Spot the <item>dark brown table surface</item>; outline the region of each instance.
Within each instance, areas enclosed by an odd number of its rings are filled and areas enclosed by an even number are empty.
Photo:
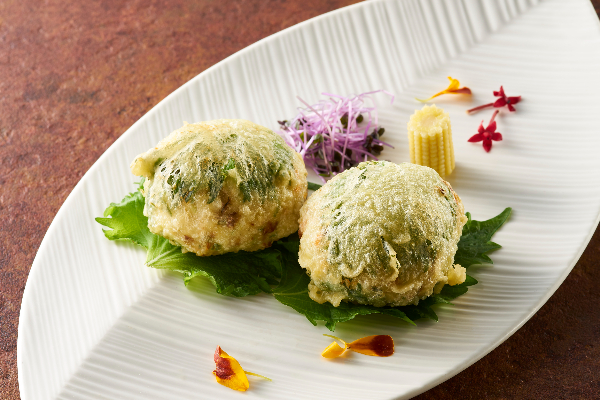
[[[353,0],[87,0],[2,0],[0,8],[0,399],[19,399],[16,351],[20,304],[30,267],[49,224],[74,186],[104,151],[131,125],[176,88],[219,61],[262,38],[317,15],[358,2]],[[598,229],[579,261],[564,283],[534,317],[502,345],[463,372],[416,398],[419,399],[600,399],[600,233]],[[600,0],[593,0],[596,12],[600,12]]]

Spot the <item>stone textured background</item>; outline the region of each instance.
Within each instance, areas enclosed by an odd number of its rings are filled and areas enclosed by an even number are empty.
[[[17,328],[22,294],[32,261],[50,223],[70,191],[101,154],[131,125],[172,91],[207,68],[239,50],[267,36],[312,17],[357,2],[353,0],[88,0],[71,1],[50,0],[1,0],[0,9],[0,399],[19,400],[16,359]],[[569,277],[543,308],[512,337],[480,361],[450,380],[421,395],[417,399],[600,399],[600,267],[600,228]],[[596,10],[600,13],[600,0],[592,0]]]

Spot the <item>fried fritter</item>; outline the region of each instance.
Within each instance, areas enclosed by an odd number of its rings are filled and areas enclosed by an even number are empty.
[[[254,251],[269,247],[273,241],[291,234],[298,229],[299,211],[307,196],[306,170],[301,156],[286,145],[278,135],[266,128],[246,120],[215,120],[206,122],[185,125],[172,133],[154,148],[136,157],[131,166],[133,174],[146,177],[143,191],[146,199],[144,213],[147,217],[150,231],[166,238],[183,249],[201,256],[215,255],[242,250]]]
[[[405,163],[400,165],[383,161],[372,161],[363,163],[338,175],[313,194],[301,209],[299,263],[310,274],[309,296],[319,303],[329,302],[338,307],[341,301],[378,306],[400,306],[414,304],[440,290],[444,284],[456,284],[465,281],[465,269],[452,263],[466,219],[462,202],[449,183],[445,181],[431,168]]]

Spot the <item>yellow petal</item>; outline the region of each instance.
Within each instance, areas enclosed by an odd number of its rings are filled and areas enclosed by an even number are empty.
[[[446,90],[447,92],[451,92],[456,90],[459,89],[460,84],[459,81],[451,77],[447,77],[450,81],[450,83],[447,89]]]
[[[385,357],[390,356],[394,354],[394,343],[392,337],[388,335],[374,335],[359,339],[348,344],[348,348],[356,352],[367,355]]]
[[[321,355],[326,358],[336,358],[340,356],[345,352],[346,348],[346,346],[343,348],[339,346],[337,342],[332,342],[322,353]]]
[[[321,355],[326,358],[335,358],[341,356],[345,351],[348,347],[348,345],[345,341],[338,337],[332,335],[326,334],[322,335],[332,338],[344,344],[343,348],[336,342],[334,342],[327,347],[322,353]]]
[[[230,356],[218,346],[214,355],[214,360],[216,364],[216,369],[212,372],[216,377],[217,382],[220,384],[235,390],[242,391],[246,391],[249,387],[249,383],[244,371],[238,362],[234,358]]]

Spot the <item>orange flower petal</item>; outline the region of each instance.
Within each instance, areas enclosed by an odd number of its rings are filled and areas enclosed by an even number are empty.
[[[336,339],[344,344],[343,349],[336,341],[331,344],[323,351],[321,355],[326,358],[336,358],[342,355],[345,351],[347,349],[363,354],[371,356],[387,357],[394,354],[394,345],[393,338],[388,335],[375,335],[361,338],[349,343],[333,335],[323,334],[326,336]]]
[[[459,89],[460,84],[458,80],[451,77],[447,77],[450,81],[450,83],[446,91],[451,92],[456,90]]]
[[[340,356],[345,352],[346,348],[346,346],[343,347],[339,346],[337,342],[332,342],[322,353],[321,355],[326,358],[336,358]]]
[[[439,92],[427,99],[415,99],[421,102],[426,102],[441,95],[446,94],[472,94],[471,90],[467,87],[459,88],[460,84],[458,80],[448,76],[450,83],[448,87],[444,91]]]
[[[348,348],[359,353],[371,356],[387,357],[394,354],[394,343],[392,337],[388,335],[374,335],[359,339],[348,344]]]
[[[326,334],[322,335],[335,339],[344,344],[343,348],[336,342],[334,342],[327,347],[322,353],[321,355],[326,358],[336,358],[340,356],[345,352],[348,347],[348,345],[345,341],[338,337],[332,335]]]
[[[214,356],[214,360],[216,364],[216,368],[213,372],[218,383],[232,389],[240,391],[246,391],[249,387],[249,383],[244,371],[238,362],[234,358],[230,356],[218,346],[217,347]]]
[[[464,88],[457,89],[449,93],[454,94],[472,94],[471,90],[467,87],[462,87]]]

